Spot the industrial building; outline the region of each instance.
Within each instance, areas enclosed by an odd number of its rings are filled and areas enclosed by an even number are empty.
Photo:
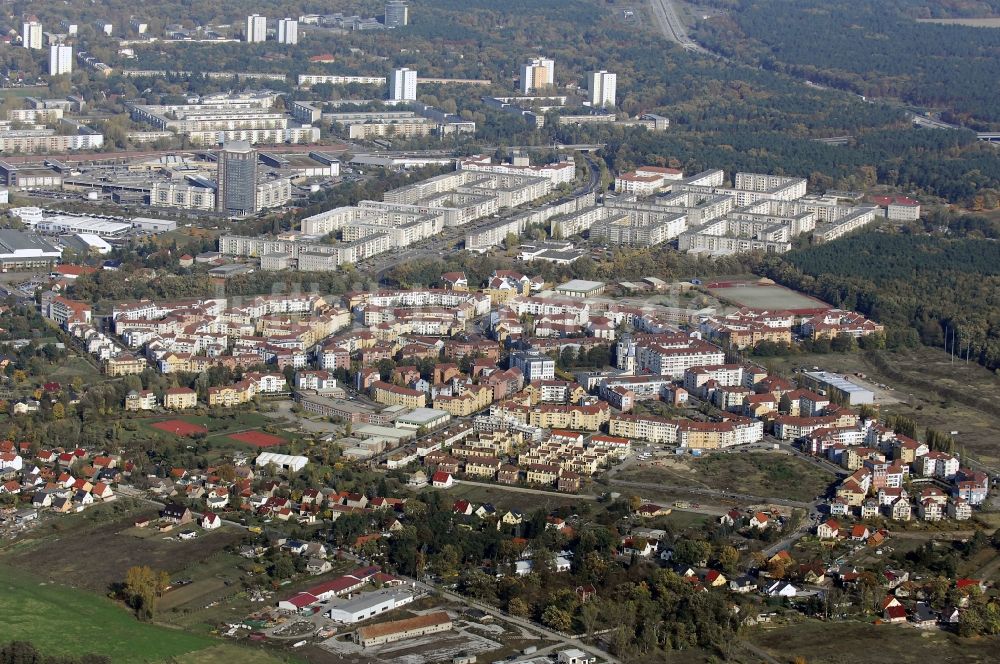
[[[5,270],[20,269],[51,268],[61,257],[61,251],[42,238],[27,232],[9,229],[0,229],[0,267]]]
[[[823,371],[815,372],[803,372],[802,375],[805,386],[826,396],[836,403],[848,406],[854,406],[874,403],[874,392],[851,381],[847,377],[840,375]]]
[[[413,593],[407,590],[397,590],[393,589],[375,592],[361,593],[355,597],[330,606],[325,615],[332,620],[346,624],[351,624],[363,621],[413,602]]]

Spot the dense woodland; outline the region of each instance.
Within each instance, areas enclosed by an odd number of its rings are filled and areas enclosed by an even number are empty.
[[[978,237],[951,238],[901,232],[878,231],[853,234],[835,241],[798,250],[780,257],[769,257],[761,262],[760,271],[778,282],[820,298],[834,305],[859,311],[890,327],[914,329],[924,344],[952,349],[993,369],[1000,368],[1000,245],[995,240]]]
[[[42,654],[33,643],[22,641],[13,641],[0,645],[0,664],[110,664],[111,660],[108,656],[90,654],[78,656],[66,656]]]
[[[1000,127],[1000,108],[995,84],[1000,67],[1000,30],[916,22],[912,16],[933,16],[927,9],[931,3],[908,0],[715,0],[712,4],[727,9],[723,15],[698,23],[696,37],[711,49],[737,59],[747,59],[767,69],[786,72],[823,84],[850,90],[866,96],[899,98],[913,105],[953,109],[952,118],[984,129]],[[996,2],[980,4],[986,15],[996,15]]]

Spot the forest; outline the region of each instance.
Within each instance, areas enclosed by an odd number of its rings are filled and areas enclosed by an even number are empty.
[[[925,345],[952,348],[991,369],[1000,369],[1000,244],[993,240],[976,237],[953,238],[881,230],[853,234],[829,243],[811,246],[777,257],[766,257],[760,262],[759,271],[780,283],[817,297],[839,307],[856,310],[891,328],[912,328]]]
[[[912,16],[929,15],[913,0],[718,0],[710,4],[726,9],[723,14],[696,24],[696,38],[714,51],[776,71],[872,97],[898,98],[912,105],[950,110],[950,119],[981,130],[1000,128],[1000,108],[996,80],[1000,65],[1000,30],[994,29],[917,22]],[[987,15],[996,15],[996,3],[989,3]]]

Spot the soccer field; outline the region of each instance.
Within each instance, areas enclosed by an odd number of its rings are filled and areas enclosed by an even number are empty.
[[[741,306],[756,309],[779,310],[806,310],[829,309],[831,306],[819,300],[778,285],[767,285],[749,284],[745,286],[726,285],[717,289],[709,286],[710,293],[718,298],[736,303]]]

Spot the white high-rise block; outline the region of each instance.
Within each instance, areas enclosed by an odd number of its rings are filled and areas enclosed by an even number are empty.
[[[614,106],[616,102],[616,74],[610,73],[605,70],[601,70],[590,75],[589,84],[589,96],[591,105],[595,107]]]
[[[297,32],[298,26],[298,21],[291,18],[285,18],[278,21],[278,42],[284,44],[297,44],[298,40]]]
[[[72,73],[72,64],[73,60],[72,47],[60,44],[54,44],[50,47],[49,68],[49,74],[53,76]]]
[[[546,88],[555,84],[554,77],[554,61],[546,58],[536,58],[521,66],[521,89],[522,93],[527,94],[535,90]]]
[[[258,14],[254,14],[247,17],[245,37],[246,42],[251,43],[263,42],[266,41],[267,25],[267,18]]]
[[[417,97],[417,71],[406,68],[393,69],[391,80],[390,99],[395,100],[400,100],[415,101]]]
[[[22,44],[24,48],[38,50],[42,49],[43,39],[42,24],[34,21],[29,22],[24,22],[22,28]]]

